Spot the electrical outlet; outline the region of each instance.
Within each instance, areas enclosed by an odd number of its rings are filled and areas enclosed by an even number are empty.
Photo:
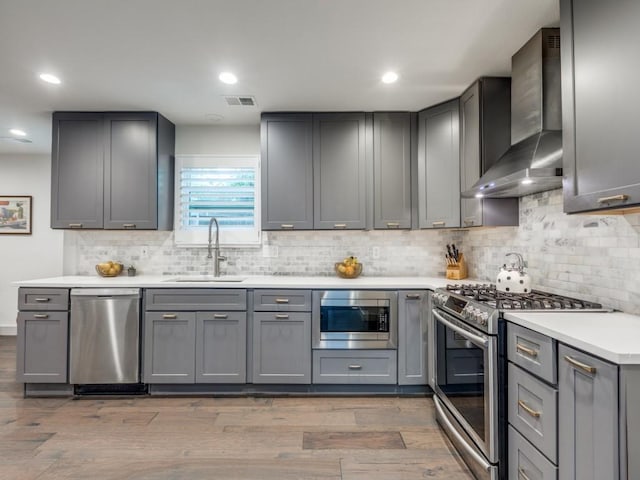
[[[373,259],[378,259],[380,256],[380,247],[376,246],[375,246],[371,248],[371,255]]]

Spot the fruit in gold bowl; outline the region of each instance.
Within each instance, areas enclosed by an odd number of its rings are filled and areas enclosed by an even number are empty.
[[[346,258],[341,262],[335,263],[334,269],[338,276],[342,278],[357,278],[361,274],[362,270],[362,265],[356,257],[351,256]]]
[[[95,267],[97,272],[100,276],[107,277],[113,277],[117,276],[122,272],[123,268],[123,264],[118,262],[107,261],[99,263]]]

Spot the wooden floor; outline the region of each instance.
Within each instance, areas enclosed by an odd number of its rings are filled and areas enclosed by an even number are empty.
[[[275,397],[213,398],[209,397],[167,398],[152,397],[113,399],[23,399],[22,385],[15,382],[15,337],[0,337],[0,480],[50,479],[169,480],[230,479],[283,480],[300,479],[363,480],[426,479],[468,480],[472,478],[435,423],[432,400],[426,398],[365,397]]]

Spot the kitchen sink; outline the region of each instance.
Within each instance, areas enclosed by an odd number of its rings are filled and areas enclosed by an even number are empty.
[[[182,283],[195,282],[210,283],[208,282],[217,283],[233,282],[237,283],[246,280],[246,277],[230,276],[224,276],[216,277],[209,275],[193,275],[195,276],[172,277],[163,281],[168,282],[178,282]]]

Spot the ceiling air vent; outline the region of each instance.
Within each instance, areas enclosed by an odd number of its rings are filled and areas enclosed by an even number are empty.
[[[251,96],[224,96],[226,103],[230,106],[256,106],[255,97]]]

